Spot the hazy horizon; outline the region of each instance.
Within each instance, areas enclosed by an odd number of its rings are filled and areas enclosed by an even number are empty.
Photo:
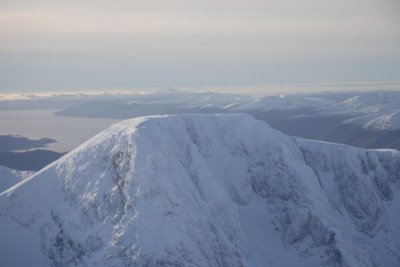
[[[70,1],[62,3],[44,0],[36,1],[19,0],[15,1],[0,1],[0,91],[25,91],[111,89],[116,88],[203,87],[216,86],[226,87],[255,86],[261,84],[286,84],[375,82],[400,81],[400,4],[394,0],[375,1],[369,0],[343,1],[327,1],[315,0],[300,3],[294,0],[248,1],[244,2],[220,0],[216,1],[142,1]]]
[[[64,95],[78,95],[82,94],[87,95],[114,94],[154,94],[166,90],[176,90],[188,93],[205,93],[234,94],[258,96],[263,96],[285,94],[319,94],[334,93],[393,92],[400,91],[400,82],[393,81],[393,82],[336,83],[318,83],[278,84],[265,84],[241,86],[214,86],[192,87],[174,87],[168,86],[133,88],[89,88],[77,89],[72,88],[66,89],[28,89],[0,90],[0,101],[4,101],[22,99],[34,99],[38,97],[50,97]]]

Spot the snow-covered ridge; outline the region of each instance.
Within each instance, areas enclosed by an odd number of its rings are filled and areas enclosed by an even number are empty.
[[[400,153],[393,150],[366,150],[340,145],[304,140],[286,136],[247,115],[232,114],[228,115],[184,115],[140,118],[121,122],[107,129],[24,182],[0,194],[1,266],[259,266],[398,266],[400,262],[400,219],[398,213],[400,202]]]

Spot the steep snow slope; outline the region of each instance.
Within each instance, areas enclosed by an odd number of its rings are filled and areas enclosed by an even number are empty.
[[[8,167],[0,166],[0,193],[14,185],[33,174],[35,172],[25,171],[19,171],[7,168]]]
[[[399,266],[400,262],[400,189],[400,153],[392,150],[374,151],[288,137],[245,115],[186,115],[140,118],[121,122],[104,131],[22,183],[0,194],[0,266],[321,266]]]

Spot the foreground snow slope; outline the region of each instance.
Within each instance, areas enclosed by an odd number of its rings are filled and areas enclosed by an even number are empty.
[[[104,131],[27,180],[0,194],[0,266],[321,266],[400,266],[400,191],[400,153],[392,150],[374,151],[289,137],[246,115],[234,114],[230,115],[186,115],[140,118],[121,122]]]

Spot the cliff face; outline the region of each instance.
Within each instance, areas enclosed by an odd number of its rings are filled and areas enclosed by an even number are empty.
[[[101,133],[22,183],[0,195],[0,231],[2,232],[0,266],[237,266],[398,266],[400,262],[400,153],[392,150],[364,150],[346,146],[306,140],[286,136],[270,128],[264,123],[243,114],[228,115],[186,115],[140,118],[121,122]]]

